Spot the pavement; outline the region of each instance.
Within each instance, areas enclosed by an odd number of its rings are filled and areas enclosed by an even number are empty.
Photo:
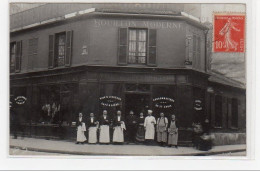
[[[230,156],[230,153],[238,153],[234,156],[246,156],[246,144],[236,145],[213,146],[211,150],[207,151],[203,151],[197,150],[191,147],[181,147],[175,148],[156,146],[151,146],[131,144],[117,145],[111,144],[107,145],[95,144],[76,144],[70,141],[52,140],[41,139],[31,138],[20,138],[16,139],[10,139],[10,149],[9,154],[12,155],[54,155],[55,152],[58,155],[94,155],[98,155],[137,156],[202,156],[207,155],[226,156]],[[24,150],[27,152],[20,152],[17,154],[17,150]]]

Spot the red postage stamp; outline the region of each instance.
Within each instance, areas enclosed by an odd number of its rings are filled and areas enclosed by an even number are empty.
[[[214,52],[244,52],[245,50],[245,15],[243,14],[225,14],[217,13],[215,14],[214,15],[214,21],[213,40],[214,38],[213,44],[213,48]]]

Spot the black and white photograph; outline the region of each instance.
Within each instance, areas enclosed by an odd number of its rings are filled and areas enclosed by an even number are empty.
[[[37,2],[9,2],[9,113],[8,117],[9,127],[9,157],[34,156],[111,156],[173,156],[236,157],[248,157],[247,104],[246,56],[247,50],[247,9],[244,3],[129,3]]]

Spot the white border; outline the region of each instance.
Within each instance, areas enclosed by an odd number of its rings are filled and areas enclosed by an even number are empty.
[[[183,157],[132,157],[128,156],[120,157],[112,157],[106,156],[98,157],[94,156],[88,157],[70,157],[54,157],[14,158],[8,158],[8,136],[8,113],[9,102],[8,95],[9,87],[8,58],[8,51],[1,51],[0,54],[2,59],[1,68],[1,81],[3,81],[3,85],[1,85],[1,109],[0,120],[1,124],[0,129],[0,144],[1,148],[0,153],[0,170],[84,170],[166,170],[244,170],[260,169],[259,156],[259,147],[254,146],[260,146],[259,137],[260,135],[255,132],[260,130],[259,125],[255,127],[255,123],[259,121],[259,117],[255,116],[260,113],[258,105],[256,108],[256,103],[260,104],[260,95],[259,90],[256,91],[256,83],[258,88],[260,87],[259,79],[260,75],[260,68],[256,69],[256,65],[260,66],[260,60],[256,59],[255,51],[260,49],[258,44],[257,50],[255,46],[255,40],[259,45],[259,39],[256,40],[256,28],[260,29],[259,22],[260,8],[260,2],[253,0],[197,0],[196,3],[247,3],[247,18],[246,35],[247,39],[246,43],[247,51],[246,59],[247,79],[247,142],[248,156],[247,158],[252,160],[246,160],[241,157],[240,160],[236,160],[240,157],[218,157],[218,159],[207,156],[199,158]],[[1,50],[8,50],[9,36],[9,9],[7,1],[0,1],[2,7],[0,12],[2,19],[4,25],[0,28],[2,33],[1,46]],[[173,1],[167,0],[155,0],[157,1],[145,0],[140,1],[132,0],[116,0],[112,1],[102,0],[98,0],[94,2],[131,2],[164,3],[193,3],[196,1],[186,0],[177,0]],[[80,0],[74,1],[70,0],[58,0],[50,2],[93,2],[88,0]],[[26,0],[26,2],[49,2],[44,0],[39,1],[33,0]],[[257,21],[255,17],[256,5],[258,6],[257,14],[258,14]],[[13,0],[9,2],[25,2],[25,1]],[[259,37],[259,31],[257,35]]]

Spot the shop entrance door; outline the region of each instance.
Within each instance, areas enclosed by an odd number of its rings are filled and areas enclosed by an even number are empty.
[[[145,116],[148,108],[149,108],[150,104],[150,94],[144,93],[146,94],[134,93],[126,93],[125,96],[125,114],[128,115],[131,110],[135,112],[133,113],[137,116],[139,116],[140,112],[143,112]]]

